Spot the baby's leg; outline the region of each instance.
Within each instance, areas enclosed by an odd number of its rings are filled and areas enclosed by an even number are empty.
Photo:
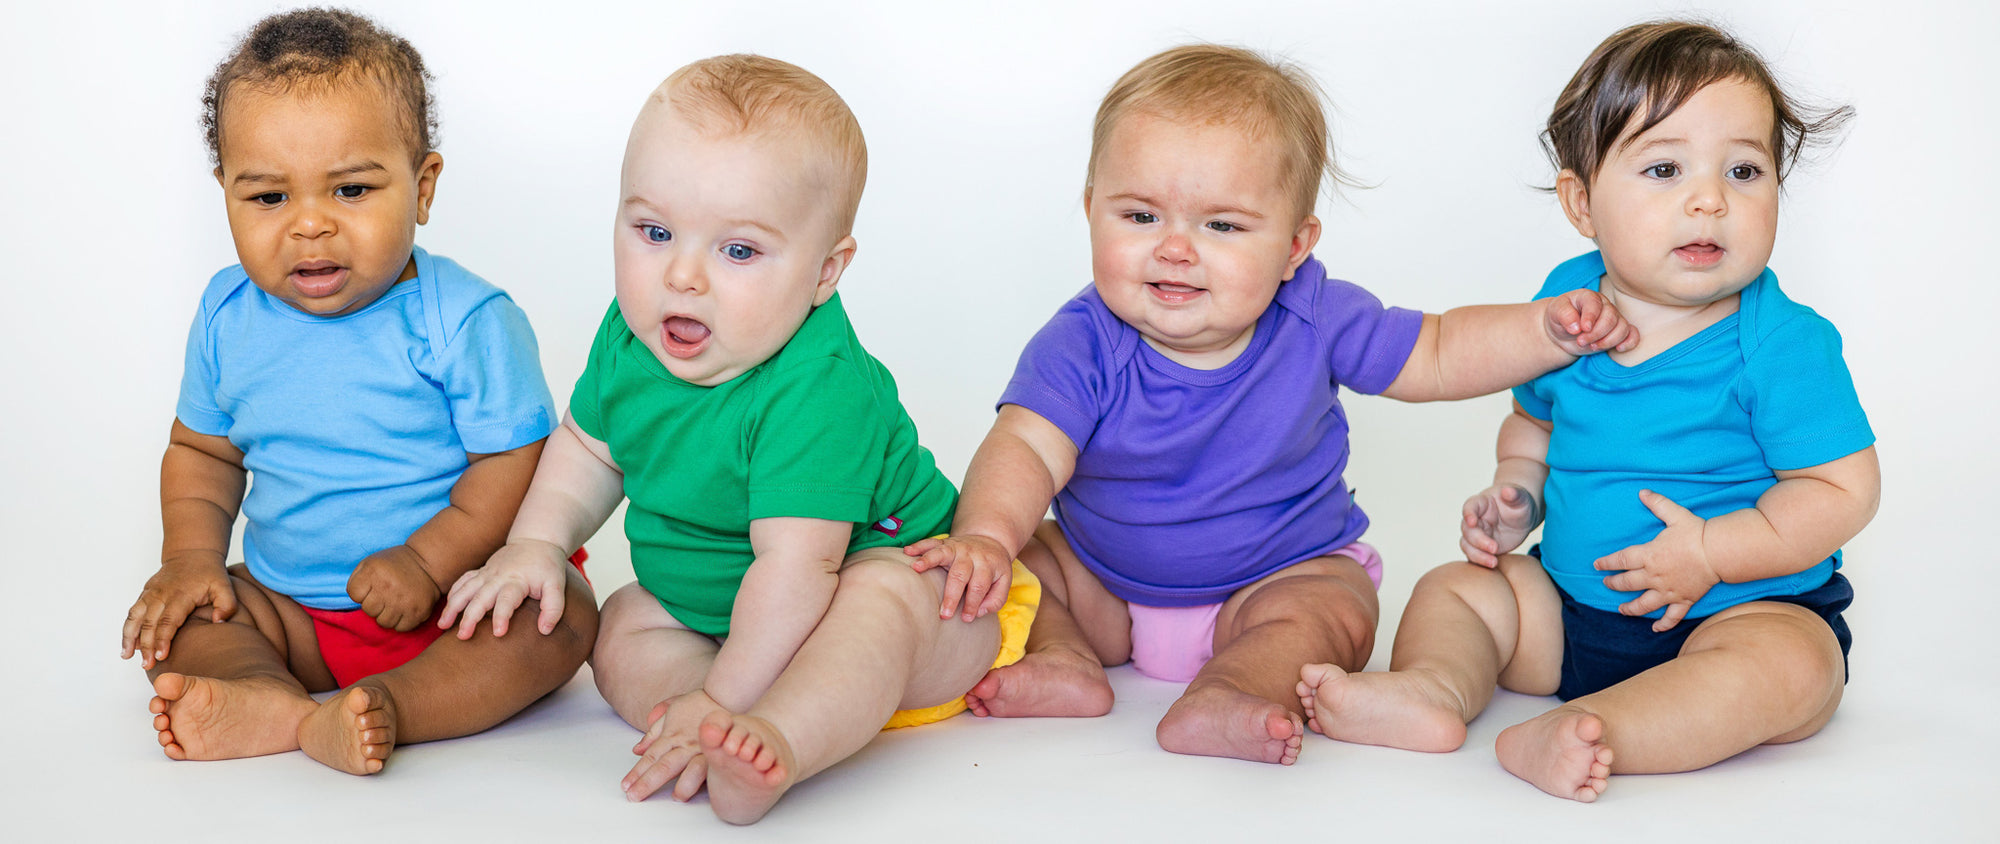
[[[690,695],[702,688],[720,646],[716,640],[689,629],[671,615],[648,590],[636,582],[621,588],[605,601],[600,632],[591,660],[597,689],[623,720],[645,733],[631,751],[642,757],[619,783],[629,800],[643,800],[671,781],[670,797],[683,802],[697,794],[705,779],[706,763],[701,757],[697,734],[701,721],[716,705],[705,695]]]
[[[790,787],[856,752],[877,734],[895,710],[936,706],[963,695],[992,665],[1002,637],[994,614],[970,623],[936,617],[946,573],[941,569],[917,574],[893,548],[858,551],[841,571],[838,587],[823,619],[764,697],[742,716],[715,711],[702,723],[700,737],[712,807],[718,816],[731,823],[750,823],[763,816]]]
[[[1374,586],[1359,563],[1345,556],[1329,556],[1298,563],[1238,591],[1223,606],[1216,622],[1215,655],[1199,672],[1156,728],[1161,747],[1176,753],[1230,757],[1284,764],[1295,762],[1303,735],[1302,706],[1296,688],[1300,665],[1327,661],[1358,671],[1370,657],[1378,612]]]
[[[169,758],[205,760],[247,757],[298,750],[297,727],[315,707],[308,688],[332,688],[332,678],[319,658],[310,618],[291,599],[263,588],[240,565],[230,569],[239,609],[225,624],[209,621],[209,608],[202,608],[177,633],[169,656],[148,671],[155,693],[149,705],[161,747]]]
[[[1433,752],[1453,751],[1465,741],[1465,725],[1490,702],[1496,683],[1531,694],[1552,694],[1558,684],[1563,645],[1559,595],[1535,558],[1513,555],[1502,557],[1496,570],[1461,562],[1435,568],[1417,583],[1396,634],[1390,672],[1357,673],[1332,665],[1306,665],[1298,691],[1307,706],[1311,728],[1338,740]]]
[[[361,679],[319,706],[299,728],[299,746],[317,761],[352,774],[379,772],[395,744],[422,742],[469,735],[492,727],[569,681],[589,653],[598,628],[595,597],[578,572],[569,569],[564,614],[551,633],[543,636],[535,626],[540,604],[530,598],[516,610],[505,637],[493,637],[490,618],[482,620],[468,641],[448,632],[403,666]]]
[[[1052,520],[1021,550],[1020,561],[1040,579],[1044,590],[1021,661],[990,671],[965,697],[966,705],[978,716],[1017,717],[1057,716],[1094,717],[1108,713],[1114,698],[1097,653],[1079,617],[1089,618],[1108,647],[1116,648],[1121,663],[1130,650],[1130,621],[1123,602],[1110,595],[1073,555]],[[1079,609],[1074,616],[1070,608],[1074,603]]]
[[[1761,744],[1795,741],[1816,733],[1831,717],[1842,696],[1845,670],[1838,642],[1825,621],[1810,611],[1787,603],[1755,602],[1725,609],[1700,624],[1676,658],[1603,691],[1573,700],[1551,712],[1503,731],[1495,747],[1503,767],[1550,793],[1590,801],[1597,793],[1579,793],[1563,773],[1563,753],[1594,732],[1597,744],[1616,749],[1615,759],[1605,760],[1614,773],[1661,773],[1697,770]]]
[[[659,718],[662,703],[702,687],[719,647],[715,640],[686,628],[660,605],[657,599],[636,581],[621,588],[605,601],[600,632],[591,659],[596,686],[607,702],[629,724],[643,731]]]

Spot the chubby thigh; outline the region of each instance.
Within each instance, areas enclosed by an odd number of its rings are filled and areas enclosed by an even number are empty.
[[[1364,662],[1379,619],[1378,582],[1358,557],[1373,557],[1373,549],[1358,543],[1327,556],[1313,558],[1290,565],[1238,590],[1224,601],[1216,618],[1212,649],[1219,653],[1248,628],[1275,618],[1302,618],[1311,616],[1343,631],[1346,642],[1369,643],[1369,647],[1360,649]],[[1374,571],[1380,571],[1379,557],[1375,559]]]
[[[858,550],[846,558],[827,619],[854,617],[859,623],[822,624],[813,636],[856,637],[853,641],[826,644],[894,651],[907,647],[911,668],[897,710],[921,709],[960,700],[992,667],[1002,645],[1000,613],[988,613],[971,622],[937,616],[948,572],[943,568],[917,573],[899,547],[883,547]]]

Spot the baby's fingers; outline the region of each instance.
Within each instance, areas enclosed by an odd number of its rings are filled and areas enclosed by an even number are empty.
[[[1556,328],[1571,335],[1580,334],[1583,329],[1582,320],[1583,316],[1569,296],[1557,296],[1547,313],[1549,318]]]
[[[913,570],[920,573],[936,568],[951,565],[955,560],[956,556],[951,548],[939,543],[923,551],[912,563]],[[910,549],[905,552],[913,550],[915,546]]]
[[[155,612],[150,612],[144,624],[141,635],[143,649],[150,658],[147,667],[168,657],[173,638],[196,605],[191,599],[172,597],[156,605]]]
[[[497,587],[489,582],[480,589],[467,598],[458,625],[457,637],[461,640],[470,640],[479,621],[493,609]]]
[[[1655,589],[1647,589],[1638,597],[1619,606],[1619,612],[1624,615],[1636,617],[1645,615],[1661,607],[1668,605],[1669,601],[1665,594]]]
[[[129,611],[121,630],[121,659],[129,659],[139,646],[139,639],[148,609],[147,603],[142,597]]]
[[[974,567],[969,561],[954,561],[948,573],[944,588],[940,611],[939,619],[948,619],[956,612],[971,580]]]
[[[706,765],[706,757],[696,754],[688,762],[669,796],[677,802],[687,802],[700,791],[705,781]]]
[[[963,600],[962,620],[969,622],[974,620],[984,613],[984,605],[993,586],[993,580],[981,574],[975,569],[967,584],[967,588]]]
[[[980,603],[977,615],[981,616],[996,612],[1005,604],[1010,591],[1012,574],[1011,566],[1003,570],[999,576],[993,579],[990,591],[985,599]]]
[[[695,748],[675,746],[662,749],[657,755],[650,752],[639,760],[620,783],[628,800],[636,802],[645,800],[666,783],[681,774],[690,760],[698,755]]]
[[[502,585],[497,591],[491,612],[492,632],[495,637],[504,636],[515,612],[519,609],[527,596],[525,586],[510,580]]]
[[[554,584],[544,584],[539,597],[540,609],[537,625],[540,633],[547,635],[553,632],[564,614],[566,597],[564,584],[559,581]]]
[[[1651,629],[1656,633],[1665,632],[1676,626],[1684,619],[1691,608],[1691,604],[1682,602],[1669,603],[1662,618],[1655,622]]]

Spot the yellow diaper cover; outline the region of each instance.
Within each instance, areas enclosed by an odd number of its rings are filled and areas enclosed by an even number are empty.
[[[991,667],[998,668],[1013,664],[1023,658],[1031,624],[1037,611],[1041,595],[1040,581],[1019,561],[1014,560],[1011,567],[1012,579],[1006,601],[996,613],[1002,637],[999,651]],[[924,725],[944,720],[966,711],[967,707],[962,696],[945,703],[920,709],[896,711],[882,729],[886,730]]]

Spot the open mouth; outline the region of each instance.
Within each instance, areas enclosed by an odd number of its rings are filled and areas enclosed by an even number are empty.
[[[667,353],[677,358],[685,359],[694,357],[704,349],[711,336],[711,330],[704,324],[697,320],[682,316],[672,316],[663,321],[661,332],[662,346]]]
[[[1203,295],[1206,291],[1200,288],[1172,282],[1159,281],[1146,283],[1148,287],[1156,299],[1168,304],[1180,304],[1191,301]]]
[[[291,284],[299,293],[307,298],[319,298],[331,295],[343,287],[347,276],[346,268],[324,261],[317,261],[297,265],[290,275]]]
[[[1705,267],[1714,265],[1722,259],[1726,250],[1713,242],[1699,241],[1680,246],[1674,250],[1675,255],[1688,264],[1695,267]]]

